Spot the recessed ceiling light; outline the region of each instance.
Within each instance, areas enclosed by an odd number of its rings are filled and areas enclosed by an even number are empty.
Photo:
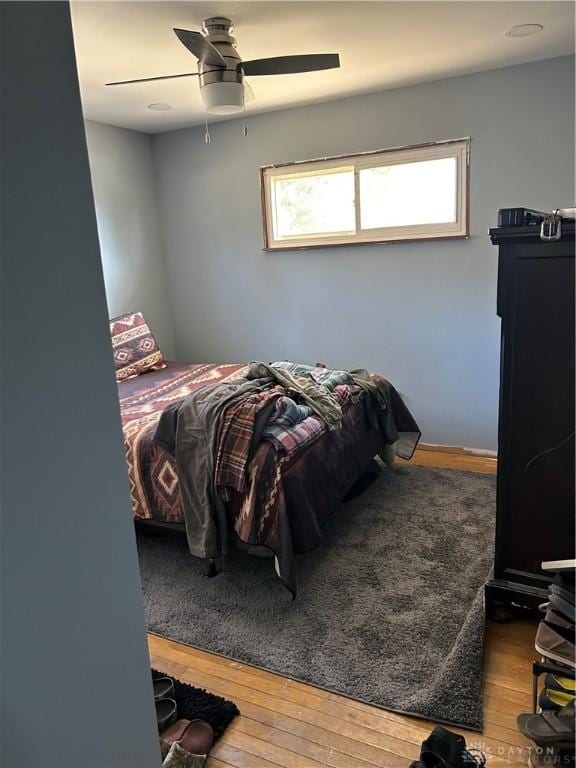
[[[543,25],[539,24],[520,24],[512,27],[505,32],[505,36],[510,37],[525,37],[534,35],[540,33],[544,29]]]
[[[173,109],[173,106],[169,104],[165,103],[152,103],[147,106],[148,109],[154,111],[168,111]]]

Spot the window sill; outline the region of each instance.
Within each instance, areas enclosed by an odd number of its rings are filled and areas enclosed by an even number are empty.
[[[357,240],[348,242],[328,243],[299,244],[273,245],[272,246],[264,245],[262,249],[265,252],[288,251],[300,250],[321,249],[363,246],[408,244],[416,242],[433,241],[460,240],[466,240],[470,239],[470,234],[455,233],[457,234],[449,234],[407,237],[394,237],[385,239],[373,240]]]

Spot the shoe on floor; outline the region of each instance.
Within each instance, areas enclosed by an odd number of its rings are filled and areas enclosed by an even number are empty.
[[[483,753],[473,754],[467,750],[464,737],[451,732],[441,726],[437,726],[422,744],[420,755],[420,760],[412,763],[410,768],[483,768],[486,762]]]
[[[540,622],[537,632],[535,642],[535,648],[541,655],[554,661],[576,668],[576,663],[575,658],[576,650],[574,642],[574,630],[563,627],[561,624],[549,622],[547,619]]]

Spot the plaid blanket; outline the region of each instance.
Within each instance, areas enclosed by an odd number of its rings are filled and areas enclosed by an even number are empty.
[[[219,491],[220,498],[224,501],[230,500],[230,490],[243,491],[246,485],[247,467],[254,436],[256,422],[258,415],[267,405],[276,401],[283,395],[283,389],[277,386],[268,390],[252,394],[244,399],[234,403],[227,408],[222,421],[216,462],[214,482]]]
[[[277,450],[282,451],[289,456],[295,455],[298,451],[302,450],[312,443],[326,431],[326,425],[316,416],[310,416],[296,424],[286,427],[280,425],[272,424],[267,428],[264,434],[264,439],[272,443]]]
[[[311,444],[327,431],[327,426],[320,418],[313,414],[307,406],[297,403],[289,397],[282,397],[277,402],[277,411],[263,432],[263,439],[273,444],[276,449],[291,457],[303,450]],[[337,384],[332,391],[333,396],[342,408],[358,400],[361,395],[361,391],[358,387],[345,384]]]

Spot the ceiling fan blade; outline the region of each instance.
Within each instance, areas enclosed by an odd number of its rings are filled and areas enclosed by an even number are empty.
[[[189,51],[202,63],[209,66],[220,67],[226,67],[226,62],[216,47],[206,39],[202,33],[196,31],[192,31],[174,28],[174,31],[178,38]]]
[[[130,84],[146,82],[180,78],[195,76],[199,75],[198,71],[192,73],[187,73],[172,75],[143,78],[135,79],[131,80],[110,82],[104,85],[110,86]]]
[[[244,101],[249,102],[254,101],[255,97],[254,91],[249,83],[245,79],[243,80],[244,94]]]
[[[241,62],[241,67],[245,75],[250,76],[290,74],[322,70],[336,68],[340,66],[339,54],[306,54],[304,55],[292,55],[247,61]]]

